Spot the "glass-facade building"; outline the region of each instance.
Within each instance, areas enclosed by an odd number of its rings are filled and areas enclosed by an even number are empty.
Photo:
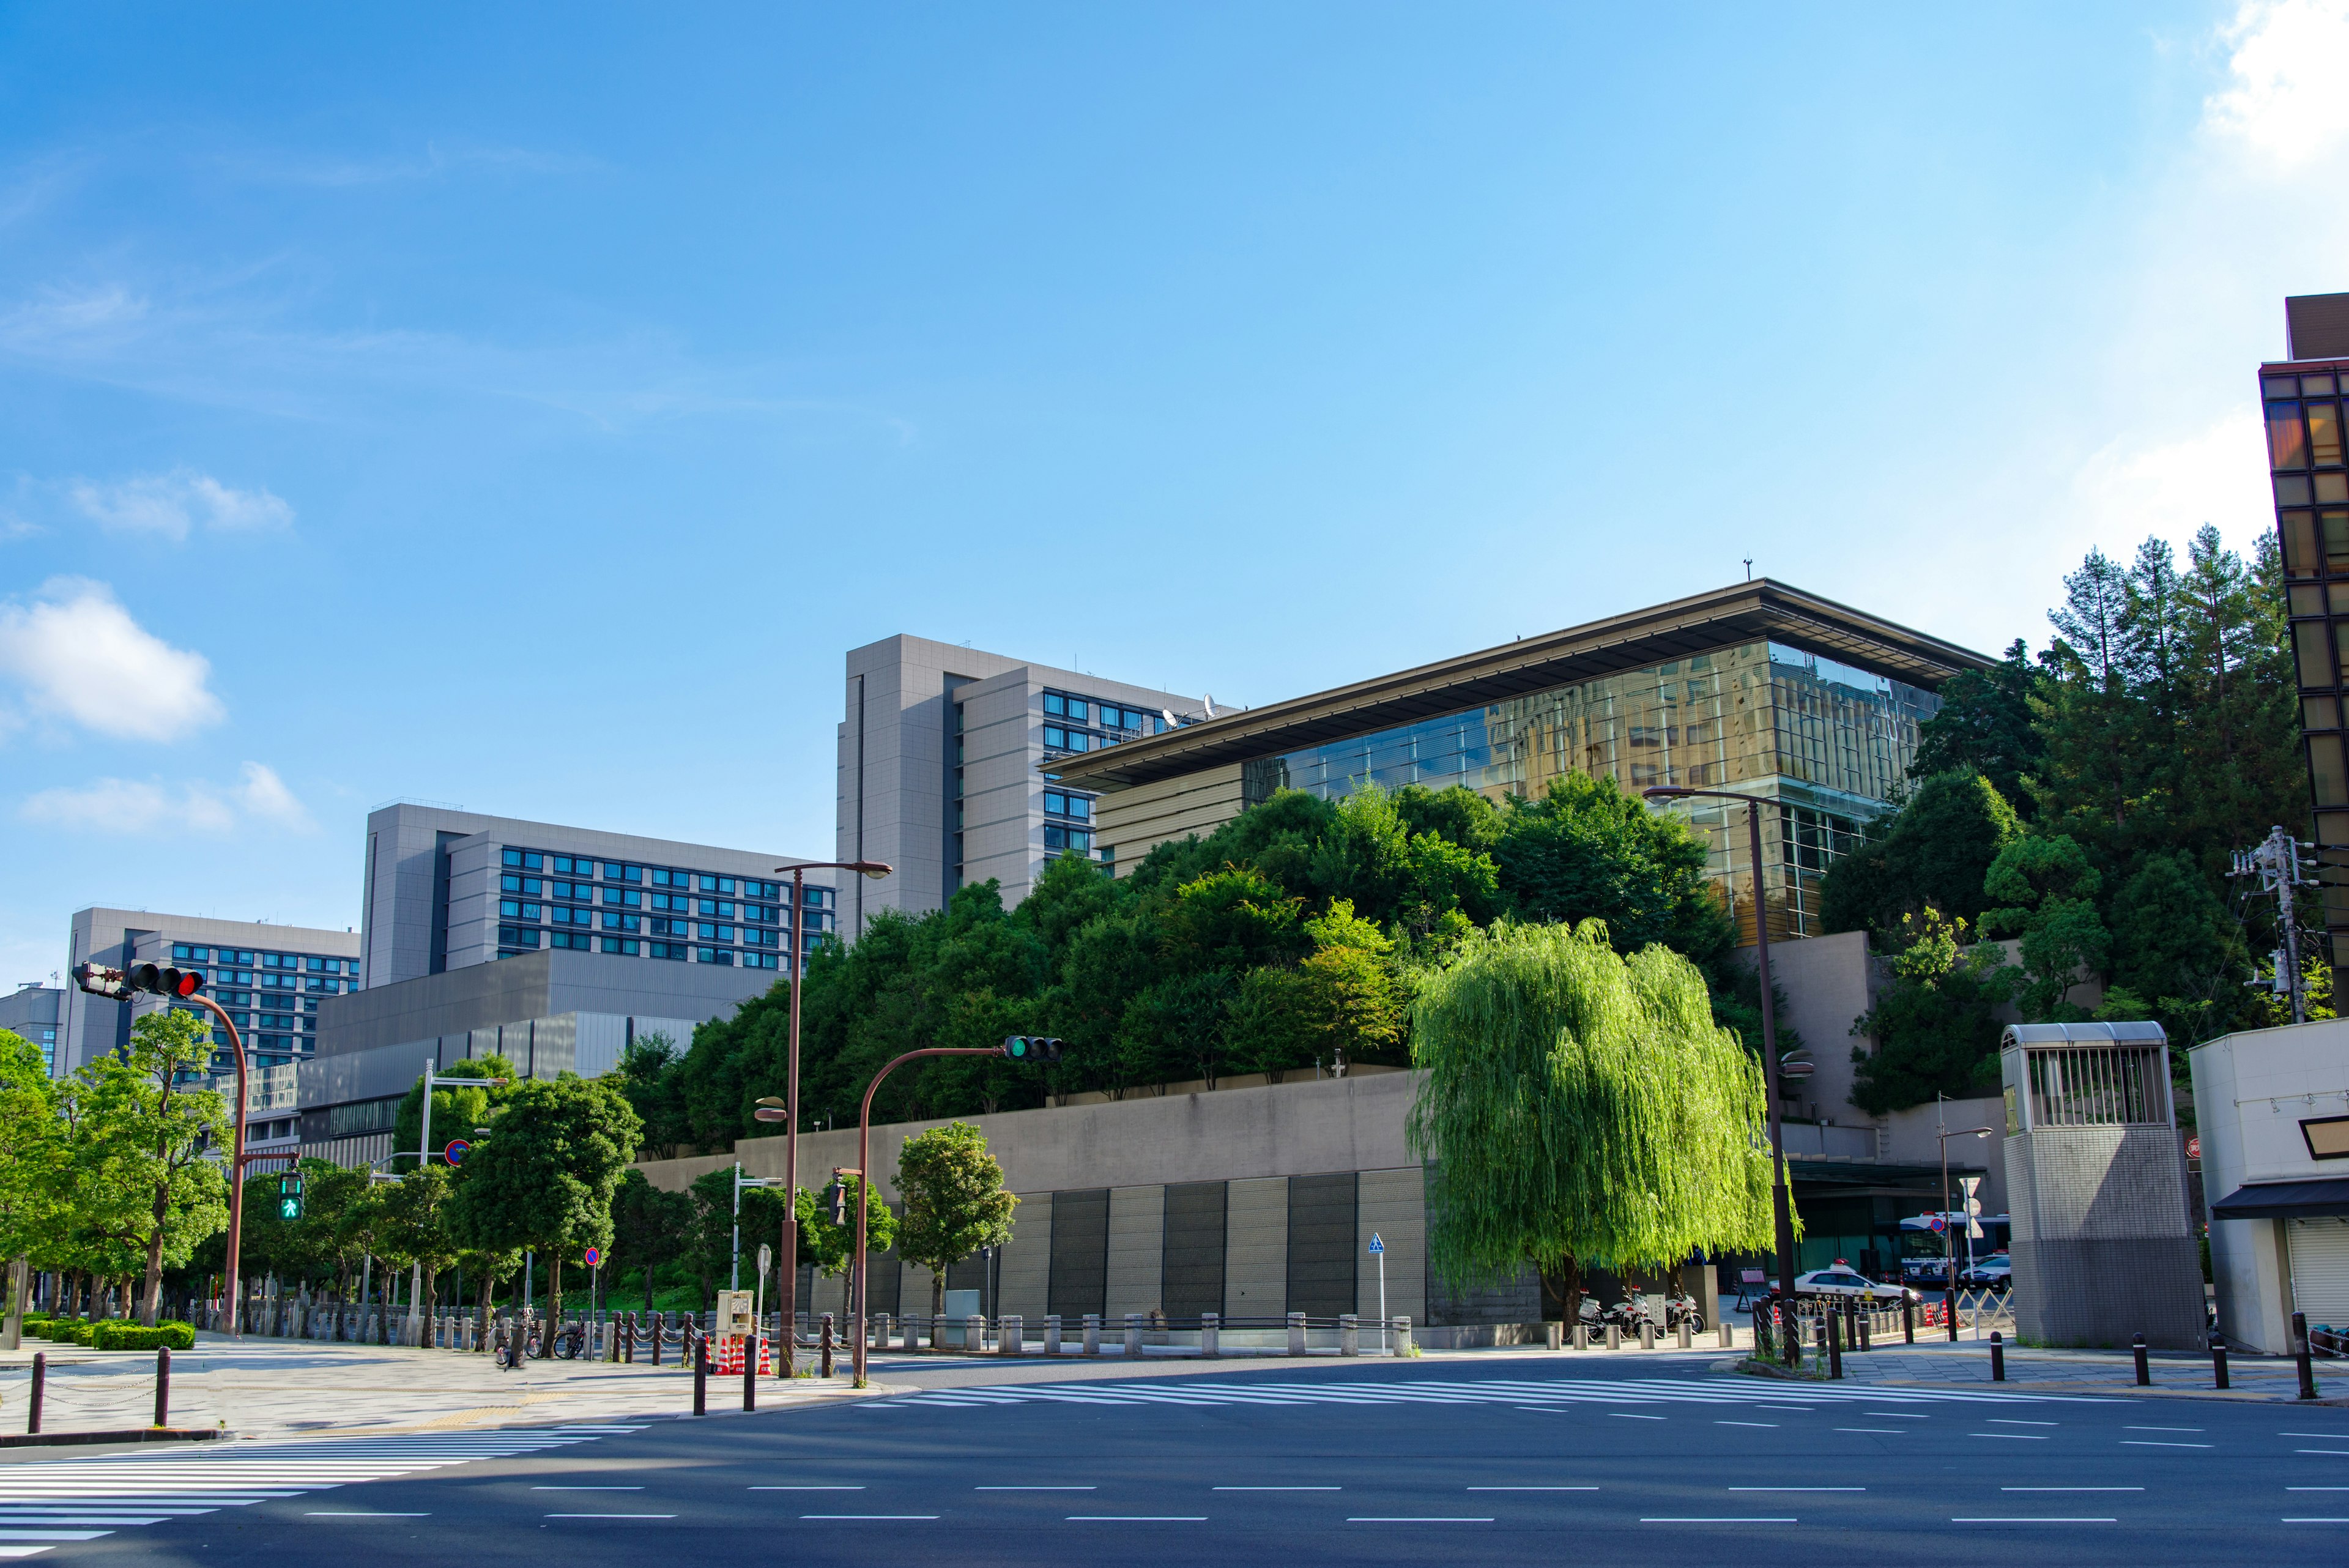
[[[243,1036],[250,1061],[262,1067],[282,1066],[316,1051],[318,1009],[321,999],[361,989],[359,960],[311,952],[272,950],[177,940],[170,945],[172,962],[204,971],[207,993],[227,1012]],[[228,1033],[214,1026],[212,1031],[215,1044],[225,1049],[231,1044]],[[211,1024],[211,1013],[185,1008]]]
[[[790,968],[786,950],[794,934],[810,955],[833,925],[836,895],[831,887],[804,885],[800,909],[792,909],[791,882],[671,866],[650,866],[509,845],[501,846],[496,957],[502,959],[551,948],[651,960],[774,970]]]
[[[2322,894],[2332,950],[2326,957],[2337,969],[2349,955],[2349,755],[2344,755],[2343,701],[2349,693],[2349,465],[2344,461],[2344,404],[2349,398],[2349,328],[2313,332],[2297,311],[2292,315],[2294,359],[2261,366],[2259,388],[2284,569],[2323,887]],[[2301,357],[2312,348],[2333,350],[2330,358]]]
[[[1567,773],[1613,779],[1630,794],[1659,784],[1734,790],[1781,803],[1764,820],[1763,885],[1774,938],[1818,934],[1819,880],[1833,859],[1847,852],[1868,819],[1886,808],[1914,756],[1920,724],[1940,707],[1933,691],[1775,640],[1757,639],[1244,763],[1243,804],[1255,805],[1283,786],[1339,799],[1367,784],[1386,788],[1466,786],[1497,802],[1508,795],[1537,796]],[[1712,874],[1735,909],[1742,941],[1754,940],[1752,869],[1744,805],[1696,799],[1671,805],[1709,838]]]

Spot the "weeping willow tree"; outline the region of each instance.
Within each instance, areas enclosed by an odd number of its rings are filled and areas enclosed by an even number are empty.
[[[1423,981],[1413,1012],[1413,1063],[1427,1073],[1409,1123],[1413,1152],[1431,1163],[1429,1249],[1433,1271],[1456,1286],[1486,1271],[1512,1272],[1530,1260],[1572,1318],[1578,1309],[1583,1265],[1640,1270],[1676,1267],[1693,1250],[1764,1250],[1772,1243],[1770,1160],[1759,1131],[1766,1120],[1761,1064],[1713,1020],[1704,980],[1684,957],[1653,945],[1627,959],[1611,950],[1604,924],[1592,919],[1577,926],[1496,923],[1464,941],[1445,965]]]

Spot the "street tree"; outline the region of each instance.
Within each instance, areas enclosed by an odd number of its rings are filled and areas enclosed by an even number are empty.
[[[1532,1262],[1572,1319],[1578,1311],[1584,1266],[1674,1269],[1694,1250],[1760,1250],[1772,1244],[1771,1175],[1763,1075],[1756,1059],[1713,1020],[1703,977],[1687,960],[1658,945],[1619,957],[1599,920],[1573,927],[1495,922],[1423,981],[1413,1015],[1413,1061],[1426,1075],[1408,1123],[1413,1149],[1431,1163],[1429,1258],[1438,1275],[1454,1282]]]
[[[519,1073],[510,1060],[495,1054],[452,1063],[445,1069],[434,1069],[434,1076],[443,1079],[505,1079],[505,1083],[452,1084],[444,1081],[433,1087],[431,1122],[434,1156],[450,1140],[472,1138],[475,1127],[489,1125],[518,1089]],[[396,1112],[393,1137],[394,1159],[390,1168],[400,1172],[413,1168],[417,1162],[422,1131],[424,1077],[420,1072]]]
[[[832,1223],[830,1204],[819,1202],[818,1192],[802,1187],[796,1193],[799,1226],[798,1255],[826,1276],[837,1276],[849,1270],[854,1262],[855,1235],[854,1194],[857,1183],[849,1179],[850,1197],[842,1224]],[[881,1197],[877,1183],[867,1183],[865,1191],[867,1252],[889,1251],[895,1240],[899,1222]],[[772,1193],[760,1194],[771,1199]]]
[[[24,1274],[34,1255],[45,1251],[56,1238],[66,1212],[57,1173],[65,1156],[64,1126],[58,1115],[52,1081],[33,1044],[12,1032],[0,1029],[0,1257],[10,1261],[7,1332],[13,1342],[22,1320]]]
[[[410,1308],[428,1311],[437,1303],[437,1275],[457,1261],[461,1250],[451,1233],[450,1217],[459,1179],[444,1163],[409,1170],[386,1196],[386,1217],[388,1243],[421,1269],[421,1295]]]
[[[915,1136],[901,1147],[895,1182],[905,1208],[895,1236],[901,1258],[932,1272],[932,1317],[943,1315],[946,1274],[951,1265],[986,1248],[1005,1244],[1013,1233],[1012,1215],[1019,1199],[1004,1189],[1001,1170],[978,1127],[956,1121]]]
[[[642,1124],[617,1085],[565,1075],[552,1082],[532,1081],[515,1086],[489,1134],[470,1153],[450,1209],[450,1224],[461,1247],[493,1251],[529,1247],[549,1262],[548,1312],[551,1322],[560,1316],[562,1272],[564,1260],[588,1247],[612,1244],[612,1199],[641,1139]]]
[[[624,1172],[613,1200],[614,1255],[618,1265],[641,1269],[645,1308],[649,1313],[654,1307],[657,1270],[684,1255],[696,1221],[694,1199],[688,1193],[667,1191],[653,1187],[641,1169],[632,1167]]]

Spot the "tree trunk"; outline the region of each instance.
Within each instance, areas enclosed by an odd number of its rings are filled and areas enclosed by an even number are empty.
[[[935,1322],[943,1317],[947,1271],[943,1264],[933,1269],[932,1312],[933,1334],[936,1334]]]
[[[152,1230],[148,1242],[143,1303],[140,1313],[141,1323],[151,1328],[157,1324],[160,1303],[164,1230],[169,1212],[169,1183],[158,1183],[155,1191]]]
[[[560,1251],[551,1253],[547,1319],[549,1329],[547,1343],[548,1355],[552,1355],[552,1332],[561,1323],[561,1285],[563,1259]]]
[[[1566,1331],[1569,1337],[1578,1319],[1583,1297],[1582,1276],[1578,1259],[1574,1254],[1566,1253],[1550,1268],[1542,1271],[1543,1283],[1561,1303]]]

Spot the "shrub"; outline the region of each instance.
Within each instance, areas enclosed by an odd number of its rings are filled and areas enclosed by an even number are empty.
[[[95,1332],[89,1342],[94,1348],[104,1350],[149,1351],[166,1345],[174,1350],[187,1350],[194,1345],[194,1331],[191,1325],[182,1322],[166,1320],[152,1328],[133,1323],[109,1322],[95,1325]]]

